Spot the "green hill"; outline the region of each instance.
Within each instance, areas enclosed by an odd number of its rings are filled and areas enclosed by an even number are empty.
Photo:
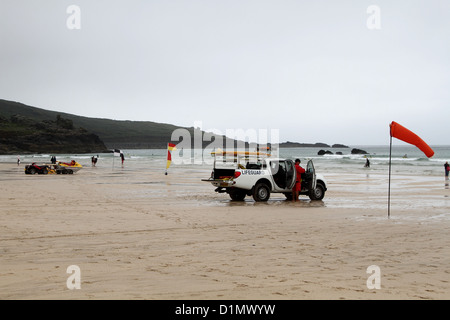
[[[73,121],[65,118],[58,114],[52,119],[42,118],[43,120],[33,118],[23,114],[17,113],[10,115],[10,108],[7,113],[2,106],[2,101],[0,101],[0,154],[25,153],[80,153],[103,152],[107,149],[105,145],[97,135],[83,128],[74,126]]]
[[[38,121],[54,120],[59,115],[64,118],[72,121],[74,126],[83,128],[92,133],[98,135],[108,148],[165,148],[170,140],[172,132],[179,127],[177,126],[146,121],[122,121],[106,119],[84,117],[66,113],[46,110],[26,105],[16,102],[0,100],[0,115],[8,119],[12,116],[19,115]]]
[[[58,116],[72,122],[73,127],[81,128],[85,131],[98,136],[108,150],[114,148],[123,149],[154,148],[167,148],[167,143],[171,140],[172,132],[180,127],[174,125],[147,121],[125,121],[96,118],[91,118],[60,112],[46,110],[16,102],[4,100],[0,100],[0,116],[4,122],[13,117],[22,117],[26,119],[28,124],[24,124],[19,130],[27,130],[30,134],[33,132],[37,134],[36,127],[36,123],[44,123],[50,121],[54,121]],[[194,137],[194,128],[183,128],[190,132],[192,140]],[[10,134],[4,130],[2,132],[0,127],[0,137]],[[51,152],[43,146],[39,149],[43,152]],[[212,141],[204,141],[203,146],[209,145]],[[225,145],[230,139],[222,137]],[[5,152],[5,150],[0,147],[0,152]],[[27,151],[36,152],[35,149]],[[173,143],[177,143],[180,141],[172,141]],[[70,149],[70,143],[66,146]],[[1,142],[4,146],[5,141]]]
[[[168,142],[176,143],[180,141],[171,141],[171,137],[174,130],[181,128],[188,130],[191,135],[191,146],[194,146],[194,128],[179,127],[174,125],[147,121],[126,121],[96,118],[90,118],[61,112],[51,111],[15,102],[0,99],[0,153],[37,152],[97,153],[116,148],[121,149],[151,149],[166,148]],[[284,142],[279,145],[284,148],[295,147],[330,147],[322,143],[309,144],[293,142]],[[236,145],[236,141],[222,136],[222,146]],[[203,141],[203,147],[208,146],[212,141]],[[255,148],[256,144],[252,144],[250,149]]]

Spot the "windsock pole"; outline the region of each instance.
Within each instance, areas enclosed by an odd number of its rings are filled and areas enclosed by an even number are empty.
[[[390,144],[389,161],[389,179],[388,186],[388,220],[390,217],[390,198],[391,180],[391,163],[392,145],[392,136],[390,133]]]

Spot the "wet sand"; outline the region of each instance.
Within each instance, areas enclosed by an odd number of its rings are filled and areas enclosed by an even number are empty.
[[[303,195],[297,204],[284,200],[284,196],[274,194],[267,203],[255,203],[249,196],[245,202],[232,202],[226,194],[217,194],[211,185],[199,180],[208,176],[211,170],[192,168],[172,168],[167,176],[160,170],[153,169],[146,171],[123,168],[86,167],[74,175],[24,175],[22,165],[2,163],[0,167],[0,299],[284,299],[290,300],[313,299],[450,299],[450,251],[448,247],[450,230],[450,191],[443,178],[431,177],[395,176],[392,183],[391,218],[387,219],[387,176],[368,174],[328,174],[328,190],[323,201],[312,202]],[[81,289],[68,290],[66,283],[68,278],[67,267],[77,265],[81,271]],[[372,265],[380,266],[381,289],[369,289],[367,268]]]

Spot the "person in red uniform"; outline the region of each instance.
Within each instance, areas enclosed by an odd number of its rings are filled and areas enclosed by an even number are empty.
[[[292,196],[292,201],[298,201],[299,194],[301,190],[301,180],[302,182],[301,175],[303,173],[305,173],[305,169],[300,166],[301,161],[299,160],[301,159],[297,159],[295,160],[296,178],[296,182],[292,190],[293,195]]]

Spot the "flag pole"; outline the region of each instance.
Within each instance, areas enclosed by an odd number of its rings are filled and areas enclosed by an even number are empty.
[[[115,149],[113,149],[113,164],[112,168],[114,171],[114,163],[115,153]]]
[[[389,161],[389,174],[388,191],[388,220],[390,217],[390,196],[391,178],[391,162],[392,144],[392,134],[390,131],[390,144]]]
[[[168,170],[167,165],[167,161],[166,164],[165,175],[168,175],[168,171],[167,168]],[[169,143],[167,143],[167,152],[169,152]]]
[[[389,163],[389,176],[388,199],[388,219],[390,216],[390,202],[391,168],[392,146],[392,138],[394,137],[407,143],[412,144],[419,148],[429,159],[434,155],[434,151],[418,136],[414,133],[399,124],[394,121],[392,121],[390,125],[390,140]]]

